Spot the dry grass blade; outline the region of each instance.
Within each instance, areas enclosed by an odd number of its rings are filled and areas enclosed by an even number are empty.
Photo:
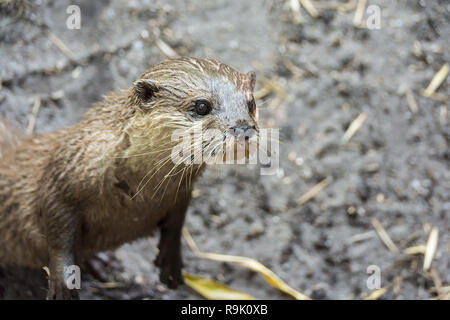
[[[26,131],[27,134],[30,135],[33,133],[37,117],[41,104],[41,99],[39,98],[37,98],[34,103],[32,111],[28,125]]]
[[[429,299],[432,300],[450,300],[450,286],[443,286],[439,289],[441,290],[437,290],[437,288],[435,288],[435,291],[439,293],[438,294],[436,297]]]
[[[418,246],[413,246],[406,249],[404,251],[405,254],[410,255],[424,254],[426,250],[426,246],[424,245],[416,245]]]
[[[317,18],[319,15],[318,11],[317,10],[314,6],[310,0],[300,0],[301,5],[305,8],[305,9],[313,18]]]
[[[293,15],[294,23],[299,24],[303,23],[304,21],[304,20],[301,14],[301,9],[300,5],[299,0],[290,0],[289,3],[289,5]]]
[[[418,105],[411,90],[409,88],[406,92],[406,97],[409,108],[412,113],[417,113],[418,111]]]
[[[438,243],[438,239],[439,231],[437,227],[434,227],[431,231],[428,238],[424,257],[423,269],[424,271],[428,271],[431,267],[432,261],[436,253]]]
[[[365,298],[363,299],[366,300],[377,300],[383,295],[387,292],[387,288],[381,288],[374,291],[368,296]]]
[[[366,121],[367,117],[367,115],[363,112],[357,116],[352,122],[344,134],[342,138],[342,143],[347,143],[361,127],[364,122]]]
[[[162,39],[158,38],[154,41],[157,46],[167,57],[172,58],[179,58],[179,54],[171,47],[165,42]]]
[[[272,90],[265,86],[264,87],[258,90],[254,95],[254,99],[257,101],[262,99],[268,95],[272,92]]]
[[[371,222],[377,233],[380,238],[387,248],[393,253],[399,252],[397,247],[390,237],[385,229],[382,225],[376,218],[371,218]]]
[[[431,81],[427,88],[423,91],[423,96],[428,98],[433,96],[435,92],[444,81],[448,75],[449,71],[449,67],[448,63],[447,63],[442,66],[442,67],[434,76]]]
[[[347,241],[347,243],[351,244],[364,241],[370,239],[375,236],[375,232],[372,230],[364,233],[354,235],[350,237]]]
[[[113,289],[120,288],[124,286],[122,283],[116,282],[102,282],[98,285],[105,289]]]
[[[310,300],[309,297],[297,291],[289,286],[272,271],[263,265],[259,262],[253,259],[245,257],[220,254],[215,253],[201,252],[198,248],[195,242],[190,234],[186,228],[183,228],[183,235],[189,246],[192,251],[197,257],[207,259],[218,261],[233,263],[241,265],[261,274],[266,280],[270,284],[281,291],[293,297],[298,300]]]
[[[232,289],[225,285],[219,282],[217,282],[211,279],[184,273],[184,279],[187,285],[205,298],[211,300],[255,300],[255,298],[245,293]]]
[[[293,77],[300,78],[296,80],[298,80],[304,77],[305,71],[298,67],[288,59],[283,59],[283,63],[288,70],[295,76]]]
[[[289,97],[285,90],[284,89],[276,79],[269,79],[266,78],[262,79],[263,86],[265,87],[272,92],[274,92],[279,95],[284,99],[288,99]]]
[[[49,31],[48,30],[47,36],[48,34],[48,37],[62,53],[66,55],[70,60],[74,60],[74,57],[72,51],[66,46],[62,40],[53,33]]]
[[[298,204],[301,205],[305,204],[313,198],[329,184],[330,180],[329,178],[326,178],[314,186],[307,192],[300,197],[297,201]]]
[[[364,27],[362,21],[365,10],[367,0],[359,0],[357,5],[354,17],[353,24],[354,26],[359,28]]]
[[[300,11],[300,3],[299,1],[301,0],[289,0],[289,4],[290,8],[293,12],[299,13]]]
[[[443,103],[447,103],[449,101],[449,97],[444,94],[438,92],[434,92],[429,98]]]
[[[445,293],[442,289],[442,281],[436,269],[435,268],[431,268],[429,275],[434,284],[434,291],[437,293],[438,297],[446,295],[445,294]]]

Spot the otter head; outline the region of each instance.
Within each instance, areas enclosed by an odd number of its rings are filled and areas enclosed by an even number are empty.
[[[144,116],[148,117],[150,121],[159,123],[155,127],[163,128],[167,139],[175,132],[195,135],[201,131],[201,139],[192,140],[191,147],[201,146],[204,158],[216,154],[218,150],[228,152],[224,147],[232,145],[235,154],[237,144],[248,145],[248,141],[257,135],[258,130],[257,121],[257,111],[253,93],[255,85],[255,72],[243,74],[220,62],[210,59],[185,58],[165,61],[152,67],[134,83],[133,98]],[[249,155],[247,150],[244,155]]]

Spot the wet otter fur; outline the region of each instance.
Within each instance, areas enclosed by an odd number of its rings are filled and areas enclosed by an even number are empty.
[[[37,134],[23,138],[9,126],[0,125],[0,253],[0,265],[13,265],[37,268],[48,266],[50,271],[48,299],[78,299],[78,292],[67,288],[64,267],[78,263],[81,259],[149,235],[158,227],[161,232],[158,257],[155,264],[161,268],[160,280],[172,288],[183,282],[181,271],[182,262],[180,246],[181,230],[191,195],[192,184],[205,168],[204,163],[196,164],[173,163],[169,157],[175,143],[170,139],[174,130],[190,131],[195,126],[219,129],[226,140],[230,129],[257,128],[253,95],[255,73],[243,74],[220,62],[210,59],[185,58],[170,60],[154,65],[138,78],[131,89],[109,95],[87,112],[79,123],[66,129],[46,134]],[[196,113],[198,101],[208,101],[211,111],[205,115]]]

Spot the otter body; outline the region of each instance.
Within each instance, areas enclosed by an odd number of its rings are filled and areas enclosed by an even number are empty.
[[[110,249],[138,238],[148,236],[158,223],[174,205],[174,183],[168,184],[164,200],[161,194],[153,196],[151,186],[147,186],[148,192],[141,191],[139,195],[132,198],[142,178],[157,165],[153,156],[122,157],[128,146],[128,139],[120,122],[110,123],[100,120],[93,122],[84,120],[73,127],[49,134],[36,135],[25,139],[0,161],[0,191],[1,211],[0,234],[4,244],[0,250],[0,262],[32,267],[40,267],[48,265],[47,228],[53,227],[46,225],[44,208],[55,206],[55,228],[59,229],[65,227],[72,229],[78,225],[81,229],[78,241],[80,254],[84,256],[94,252]],[[118,105],[111,105],[112,101],[108,101],[108,118],[119,119],[122,106],[118,97]],[[154,174],[152,186],[162,180],[170,166]],[[72,221],[76,217],[65,217],[69,215],[79,215],[64,208],[61,201],[75,211],[80,211],[82,218],[80,222]],[[187,193],[183,183],[178,192],[180,197],[177,201],[185,202]],[[96,107],[100,111],[104,108],[102,104]],[[86,119],[90,119],[92,112],[86,114]],[[98,112],[93,116],[102,118]]]
[[[182,282],[180,240],[182,227],[191,195],[192,184],[205,168],[204,163],[196,164],[175,163],[171,159],[171,151],[177,142],[170,141],[174,130],[190,131],[194,126],[219,129],[227,140],[229,129],[256,127],[253,93],[254,74],[245,75],[215,60],[189,58],[171,60],[153,66],[136,81],[131,89],[107,97],[88,111],[79,123],[67,129],[47,134],[39,134],[19,139],[18,134],[8,137],[11,143],[0,143],[0,265],[14,265],[39,268],[49,265],[50,275],[48,298],[77,298],[77,292],[66,288],[64,268],[97,252],[107,250],[149,235],[157,228],[161,229],[160,250],[156,263],[161,269],[160,280],[172,287]],[[5,129],[0,134],[5,137]]]

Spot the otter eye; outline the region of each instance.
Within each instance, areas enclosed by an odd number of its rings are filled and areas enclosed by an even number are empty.
[[[254,113],[256,108],[256,104],[254,98],[251,99],[251,100],[247,102],[247,105],[250,113],[252,114]]]
[[[197,100],[195,103],[195,112],[199,115],[203,116],[207,114],[211,111],[211,106],[209,101],[205,100]]]

